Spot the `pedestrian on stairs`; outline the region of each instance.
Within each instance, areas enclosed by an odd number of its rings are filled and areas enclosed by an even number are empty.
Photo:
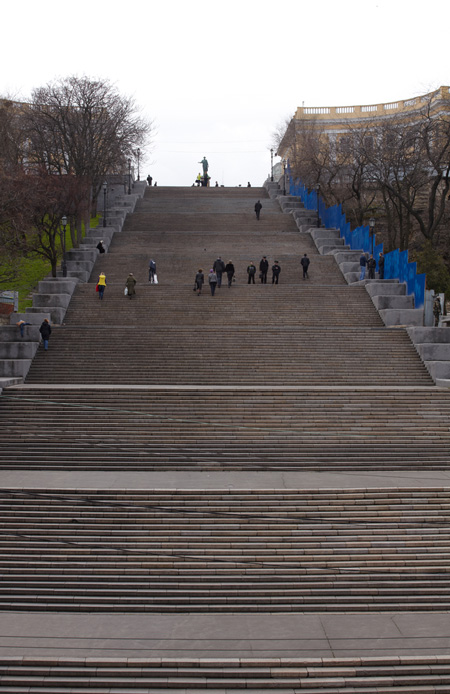
[[[261,219],[260,218],[260,212],[262,208],[262,203],[261,205],[260,200],[258,200],[255,204],[254,208],[256,215],[257,220]]]
[[[303,271],[303,279],[309,279],[308,273],[308,269],[310,264],[310,261],[306,253],[305,253],[303,257],[300,262],[301,262],[302,267]]]
[[[149,281],[150,283],[154,283],[154,279],[156,274],[156,263],[153,258],[152,260],[151,258],[149,265]]]
[[[214,296],[215,291],[217,284],[217,276],[213,269],[211,268],[209,272],[209,286],[210,284],[211,295]]]
[[[248,284],[252,283],[255,284],[256,267],[252,261],[248,266],[247,268],[248,280]]]
[[[24,332],[25,326],[33,325],[29,322],[27,322],[22,319],[15,324],[19,327],[21,339],[22,338],[24,337]]]
[[[47,351],[48,349],[48,345],[50,336],[52,331],[51,326],[48,319],[44,319],[44,320],[41,325],[39,330],[43,340],[44,350]]]
[[[219,288],[221,287],[222,277],[223,272],[225,272],[225,264],[221,258],[220,256],[219,256],[213,265],[213,270],[215,271],[217,278],[217,287]]]
[[[97,245],[96,247],[99,251],[101,255],[102,254],[106,252],[106,250],[103,244],[103,239],[101,239]]]
[[[368,279],[375,279],[376,261],[373,257],[372,253],[367,261],[368,275]]]
[[[197,295],[201,295],[202,289],[204,282],[204,274],[202,268],[200,268],[196,274],[195,279],[195,283],[194,290],[196,290],[197,291]]]
[[[130,300],[136,295],[135,287],[136,283],[136,279],[134,278],[133,273],[129,273],[129,274],[126,281],[127,294]]]
[[[363,252],[360,257],[360,281],[364,280],[365,276],[367,262],[367,258],[365,253]]]
[[[235,273],[235,269],[234,265],[230,259],[225,267],[225,271],[227,275],[228,281],[228,287],[230,288],[232,285],[233,278]]]
[[[279,282],[279,276],[281,271],[281,267],[276,259],[275,262],[273,266],[272,267],[272,284],[278,284]]]
[[[260,274],[260,279],[261,283],[267,283],[267,274],[269,266],[266,256],[263,256],[263,257],[260,262],[259,266]]]
[[[99,295],[99,299],[102,300],[106,286],[106,278],[105,273],[101,272],[98,278],[97,285],[97,290]]]

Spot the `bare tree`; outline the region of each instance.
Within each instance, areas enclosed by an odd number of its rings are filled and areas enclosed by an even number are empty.
[[[371,161],[373,177],[395,216],[399,232],[400,248],[407,248],[416,231],[420,232],[423,238],[435,246],[439,243],[442,224],[446,217],[446,202],[450,186],[450,124],[447,117],[433,114],[429,107],[413,122],[405,122],[404,118],[393,118],[377,127],[375,135],[376,145],[368,155]]]
[[[27,248],[29,253],[37,254],[50,262],[52,274],[56,278],[58,260],[61,254],[61,218],[76,205],[79,193],[78,182],[73,176],[63,176],[51,175],[43,168],[27,175],[31,205],[31,224],[27,239]]]
[[[10,164],[6,167],[0,166],[0,281],[11,281],[16,277],[18,265],[22,257],[26,255],[28,248],[27,232],[31,224],[32,205],[28,192],[28,182],[22,168],[18,166],[14,167]]]
[[[83,218],[88,223],[91,210],[95,211],[97,198],[106,174],[125,170],[127,158],[132,157],[136,147],[142,148],[151,130],[151,124],[140,116],[133,99],[121,96],[107,80],[92,80],[88,78],[69,77],[34,90],[30,107],[26,115],[26,122],[30,143],[29,160],[40,167],[44,166],[49,174],[72,175],[89,183],[91,199],[80,201],[73,214],[77,228],[77,242],[81,241],[81,222]]]

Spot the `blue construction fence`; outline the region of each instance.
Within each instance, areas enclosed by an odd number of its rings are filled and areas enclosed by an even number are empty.
[[[306,209],[317,211],[322,223],[327,228],[338,229],[346,244],[353,250],[361,250],[368,253],[372,253],[377,263],[377,272],[379,255],[383,252],[383,243],[376,244],[376,235],[371,236],[369,226],[361,226],[351,230],[350,223],[346,221],[346,217],[340,204],[331,207],[327,207],[316,190],[309,191],[300,181],[294,181],[291,175],[289,175],[289,194],[300,197]],[[408,262],[408,250],[402,251],[398,249],[385,254],[384,279],[396,279],[407,284],[407,295],[414,295],[414,304],[416,308],[424,307],[426,280],[426,274],[417,274],[416,262]]]

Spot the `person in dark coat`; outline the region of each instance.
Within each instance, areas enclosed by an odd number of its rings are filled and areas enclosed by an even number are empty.
[[[99,250],[100,254],[101,254],[105,253],[106,250],[104,246],[103,245],[103,240],[100,240],[96,247]]]
[[[304,280],[308,278],[309,279],[308,273],[308,269],[310,264],[310,261],[306,253],[305,253],[303,257],[300,262],[301,262],[302,267],[303,271],[303,278]]]
[[[217,284],[217,276],[213,269],[211,268],[210,270],[208,279],[212,296],[214,296],[215,291]]]
[[[247,268],[248,280],[248,284],[252,283],[255,284],[255,281],[256,267],[252,261]]]
[[[260,200],[258,200],[255,204],[254,208],[256,215],[257,220],[261,219],[260,218],[260,212],[262,208],[262,203],[261,205]]]
[[[133,274],[134,273],[129,273],[129,274],[126,281],[127,294],[130,300],[135,296],[136,292],[135,290],[136,280]]]
[[[281,271],[281,267],[276,259],[275,262],[273,266],[272,267],[272,284],[278,284],[279,282],[279,276]]]
[[[365,276],[367,262],[367,258],[365,253],[362,253],[360,257],[360,281],[364,280]]]
[[[44,350],[47,351],[48,349],[49,339],[52,331],[51,326],[48,319],[44,319],[44,320],[41,325],[39,330],[43,340]]]
[[[384,279],[384,269],[385,259],[383,253],[380,252],[378,260],[379,279]]]
[[[196,290],[198,295],[202,294],[202,289],[204,282],[204,274],[202,269],[200,268],[196,274],[195,279],[195,283],[194,290]]]
[[[367,261],[368,275],[368,279],[375,279],[376,261],[373,257],[372,253]]]
[[[267,274],[269,266],[266,256],[263,256],[263,257],[260,262],[259,266],[261,283],[267,283]]]
[[[225,264],[223,261],[220,256],[219,256],[213,265],[213,269],[216,274],[217,278],[217,287],[219,288],[221,287],[222,277],[223,272],[225,272]]]
[[[234,265],[230,259],[225,267],[225,271],[227,275],[228,281],[228,287],[230,288],[232,284],[233,278],[235,273],[235,269]]]

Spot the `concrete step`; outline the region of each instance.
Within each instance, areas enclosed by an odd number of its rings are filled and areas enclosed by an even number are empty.
[[[170,690],[223,694],[230,692],[241,694],[250,690],[259,694],[269,691],[290,694],[300,691],[306,694],[339,694],[347,690],[357,694],[419,694],[448,691],[450,680],[450,663],[447,655],[442,656],[363,658],[263,658],[229,659],[163,658],[90,658],[3,657],[0,661],[0,675],[4,694],[23,694],[31,692],[71,694],[80,693],[105,694],[109,693],[124,694],[132,692],[161,694]]]

